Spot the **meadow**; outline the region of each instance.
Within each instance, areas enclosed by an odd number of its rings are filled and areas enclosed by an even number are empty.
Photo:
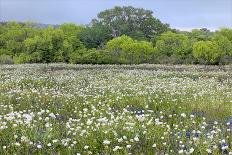
[[[232,154],[232,66],[228,66],[160,65],[88,65],[54,64],[26,64],[22,65],[0,65],[0,155],[23,154],[30,154],[67,155],[71,154],[78,155],[90,155],[129,154],[134,155],[141,154],[148,155],[202,154]]]

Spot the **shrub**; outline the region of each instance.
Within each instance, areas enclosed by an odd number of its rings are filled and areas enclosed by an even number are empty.
[[[227,55],[223,56],[222,56],[219,61],[219,64],[222,65],[228,65],[232,63],[232,57]]]
[[[0,55],[0,64],[14,64],[14,62],[11,56],[3,54],[4,55]]]
[[[164,33],[163,33],[159,39],[156,43],[156,46],[159,52],[164,55],[170,56],[175,55],[174,57],[178,57],[183,58],[187,55],[191,53],[190,46],[191,48],[190,43],[187,37],[183,34],[177,34],[169,31]]]
[[[134,64],[145,63],[149,62],[150,57],[154,51],[154,49],[151,43],[144,41],[140,41],[134,40],[131,38],[127,36],[124,35],[122,36],[111,40],[107,43],[106,50],[108,50],[113,58],[113,62],[111,63],[128,64]]]
[[[14,60],[16,64],[20,64],[29,63],[31,59],[31,56],[29,54],[25,53],[21,53],[19,56],[20,57],[14,57]]]
[[[73,64],[82,64],[83,62],[83,58],[82,58],[85,53],[86,53],[87,49],[83,48],[85,49],[74,50],[76,51],[71,52],[70,56],[68,57],[70,57],[69,62]]]
[[[220,57],[224,55],[221,54],[223,54],[220,50],[218,46],[215,42],[209,41],[199,41],[195,43],[194,42],[193,49],[193,55],[196,59],[201,60],[201,59],[205,61],[206,64],[218,64]]]

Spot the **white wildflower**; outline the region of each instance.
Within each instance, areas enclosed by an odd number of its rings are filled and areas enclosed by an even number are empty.
[[[86,150],[90,147],[87,145],[85,145],[84,148]]]
[[[190,148],[189,152],[190,154],[194,152],[194,148]]]
[[[212,150],[208,149],[206,149],[207,154],[208,153],[212,153]]]
[[[187,114],[183,113],[180,115],[185,118],[187,116],[185,115]]]
[[[109,140],[105,140],[104,139],[103,144],[108,145],[111,143]]]
[[[47,146],[50,147],[53,145],[50,143],[48,143]]]
[[[184,152],[182,149],[177,152],[180,154],[184,153]]]
[[[152,147],[154,148],[158,145],[155,144],[153,144]]]
[[[137,135],[135,138],[134,136],[134,139],[137,143],[139,140],[138,136]]]
[[[37,147],[39,149],[43,148],[42,147],[42,145],[38,144]]]

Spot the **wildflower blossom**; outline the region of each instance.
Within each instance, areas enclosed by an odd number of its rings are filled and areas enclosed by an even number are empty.
[[[110,144],[110,141],[109,140],[105,140],[104,139],[103,144],[108,145]]]

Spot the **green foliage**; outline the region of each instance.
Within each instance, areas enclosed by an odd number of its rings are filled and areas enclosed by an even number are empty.
[[[11,57],[11,56],[3,54],[1,55],[0,56],[0,64],[14,64],[14,62],[12,58]]]
[[[222,28],[218,31],[215,32],[219,34],[220,34],[225,37],[229,40],[232,41],[232,29],[226,28]]]
[[[31,22],[20,23],[14,22],[0,23],[0,51],[1,63],[30,63],[56,63],[60,62],[69,63],[92,64],[134,64],[147,63],[170,64],[232,64],[232,29],[227,28],[223,28],[215,32],[212,32],[205,28],[199,29],[195,29],[190,32],[180,31],[181,30],[170,29],[168,25],[163,23],[154,17],[152,11],[129,6],[127,7],[117,7],[100,12],[97,17],[87,26],[68,23],[63,24],[57,27],[49,26],[43,27],[39,24]]]
[[[71,53],[70,60],[71,63],[78,64],[111,64],[112,62],[112,58],[109,51],[105,50],[97,50],[94,48],[92,49],[81,49],[75,52]]]
[[[224,55],[223,54],[220,50],[218,46],[215,42],[209,41],[201,41],[194,43],[193,48],[193,53],[194,57],[198,59],[199,60],[203,60],[208,64],[217,64],[219,60],[220,57]]]
[[[127,36],[123,35],[123,36],[116,38],[112,40],[107,43],[106,49],[110,51],[110,55],[114,58],[113,61],[114,63],[127,64],[133,64],[144,63],[148,62],[148,59],[150,55],[154,52],[154,49],[151,43],[144,41],[137,41]]]
[[[61,31],[62,30],[66,37],[72,36],[76,36],[78,39],[78,37],[80,34],[85,28],[83,25],[78,25],[71,23],[64,23],[66,24],[62,24],[60,27]]]
[[[69,62],[69,56],[72,51],[83,47],[82,43],[78,40],[77,35],[79,33],[79,29],[75,29],[75,27],[68,25],[62,25],[62,27],[58,29],[55,29],[51,27],[49,27],[45,29],[41,32],[40,36],[36,36],[32,38],[27,38],[24,42],[26,52],[33,55],[32,59],[32,62],[47,62],[45,63],[54,62]],[[73,35],[69,34],[68,30],[71,29]],[[75,36],[73,31],[77,31]]]
[[[86,51],[87,52],[83,55],[82,59],[82,63],[87,64],[99,64],[99,62],[98,62],[100,58],[99,56],[99,52],[95,49],[93,49]]]
[[[195,42],[198,41],[206,41],[211,39],[213,35],[212,31],[211,33],[210,30],[204,28],[202,29],[193,29],[191,32],[187,33],[187,35],[191,41]]]
[[[7,155],[88,155],[159,155],[163,154],[178,155],[229,155],[232,151],[231,144],[232,140],[231,131],[231,114],[232,70],[231,66],[221,67],[214,66],[210,67],[187,65],[178,66],[172,65],[106,65],[102,66],[84,65],[49,64],[27,64],[19,66],[0,66],[0,125],[0,155]],[[90,50],[89,61],[96,60],[95,50]],[[222,145],[229,146],[222,150]]]
[[[70,63],[77,64],[82,64],[83,61],[81,60],[84,58],[82,58],[85,53],[86,53],[87,49],[84,48],[79,50],[74,51],[71,53],[70,54]]]
[[[16,64],[20,64],[29,63],[31,59],[31,56],[29,54],[25,53],[22,53],[18,56],[20,57],[14,57],[14,61]]]
[[[80,39],[87,48],[93,48],[102,47],[108,40],[112,39],[111,33],[111,29],[110,31],[109,27],[101,25],[97,24],[99,25],[93,25],[95,26],[85,28],[80,34]]]
[[[185,58],[186,56],[187,55],[191,53],[190,49],[191,47],[190,43],[187,37],[188,36],[186,36],[182,34],[177,34],[169,31],[162,34],[159,39],[156,43],[156,48],[157,46],[158,52],[159,52],[163,55],[165,55],[169,57],[173,55],[178,56],[181,58]]]
[[[2,26],[4,31],[1,32],[0,43],[0,48],[4,49],[9,52],[7,54],[12,56],[20,54],[22,51],[23,53],[23,41],[30,36],[31,36],[37,32],[37,29],[32,29],[29,24],[21,24],[14,22],[10,22],[3,26]],[[36,32],[33,32],[34,31]]]
[[[35,54],[36,56],[32,59],[36,62],[52,62],[53,60],[54,54],[52,49],[53,49],[52,41],[51,37],[47,34],[43,34],[43,36],[36,36],[33,38],[29,38],[25,40],[24,45],[25,43],[25,48],[28,54],[31,54],[38,53],[40,54]],[[41,56],[38,56],[39,55]]]
[[[220,51],[223,55],[227,55],[232,56],[232,42],[230,42],[228,38],[222,35],[218,34],[213,38],[213,40],[217,45]]]
[[[80,40],[80,36],[83,30],[84,32],[85,28],[85,27],[81,25],[80,26],[73,24],[64,24],[60,26],[60,28],[64,36],[63,49],[63,50],[67,50],[66,51],[64,51],[69,53],[73,50],[77,50],[83,48],[84,48],[84,46],[82,42]]]
[[[138,40],[150,40],[156,36],[166,31],[170,27],[166,24],[164,24],[158,19],[154,18],[153,13],[151,10],[145,10],[141,8],[135,8],[130,6],[126,7],[120,7],[118,6],[112,9],[109,9],[99,13],[96,19],[93,20],[92,23],[93,26],[98,25],[102,25],[107,26],[110,28],[112,37],[118,37],[122,35],[126,35]]]

